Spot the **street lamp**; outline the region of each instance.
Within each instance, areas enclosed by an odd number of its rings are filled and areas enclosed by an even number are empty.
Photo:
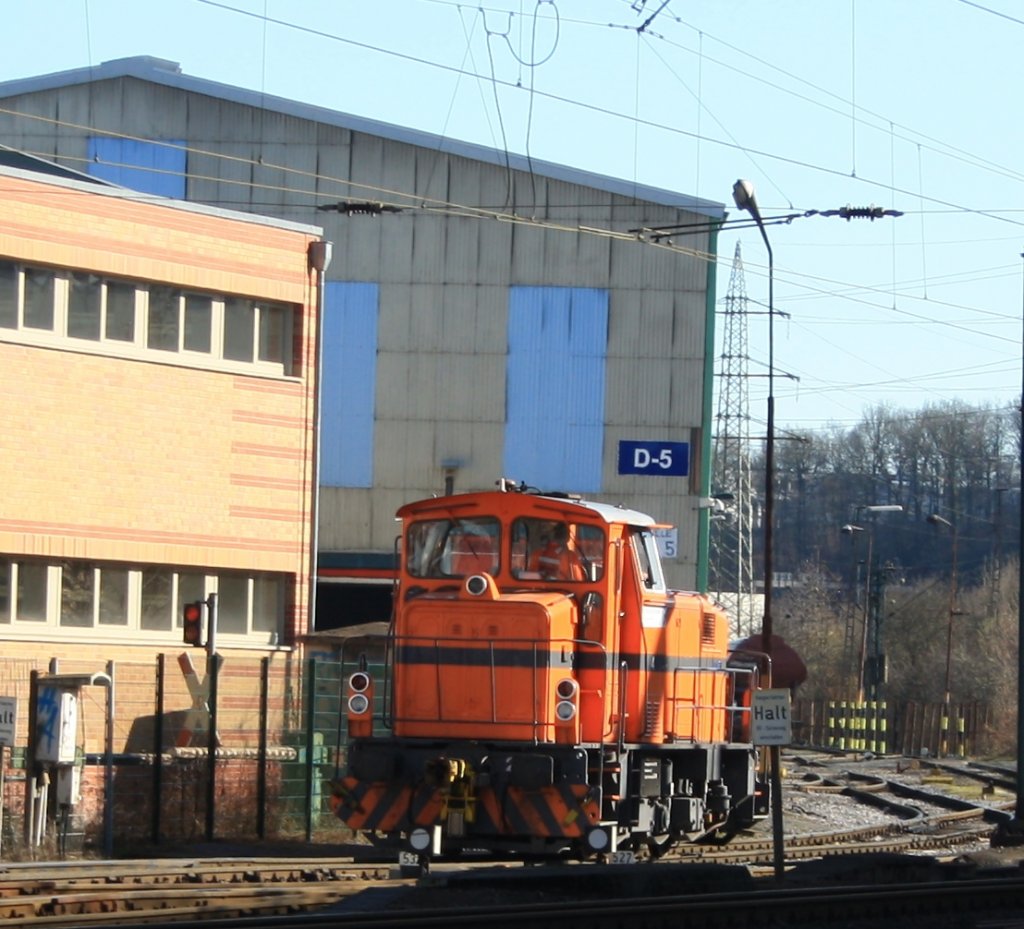
[[[765,463],[763,566],[764,608],[762,623],[762,645],[770,661],[772,652],[773,535],[774,505],[774,307],[774,272],[773,253],[755,197],[753,183],[739,178],[734,184],[733,197],[737,208],[749,212],[757,225],[767,250],[769,294],[768,302],[768,388]],[[774,870],[776,879],[781,881],[784,875],[783,834],[783,819],[780,752],[778,745],[769,745]]]
[[[844,643],[844,658],[848,667],[853,665],[856,673],[856,682],[857,702],[862,703],[864,695],[864,665],[868,620],[868,600],[870,585],[871,533],[868,534],[869,544],[867,558],[865,562],[865,582],[863,603],[861,611],[862,631],[856,664],[854,664],[854,646],[856,632],[853,608],[856,606],[857,592],[860,582],[859,563],[856,558],[857,534],[867,531],[863,526],[847,523],[842,526],[840,531],[844,534],[850,535],[854,554],[854,566],[853,577],[854,600],[851,604],[850,618],[847,629],[846,641]]]
[[[865,564],[865,581],[863,615],[858,665],[858,703],[864,700],[866,683],[865,676],[869,630],[871,625],[869,606],[871,599],[872,557],[874,530],[874,515],[879,513],[904,511],[902,505],[894,504],[880,504],[868,505],[862,504],[854,507],[855,519],[859,520],[862,513],[871,513],[873,517],[867,536],[868,546]],[[856,539],[854,533],[865,531],[865,527],[853,524],[845,524],[841,531],[852,535]],[[876,621],[875,638],[875,652],[880,654],[879,634]],[[875,675],[880,674],[876,661]],[[875,681],[876,697],[878,680]]]
[[[764,609],[762,627],[763,648],[771,656],[773,567],[774,473],[774,344],[773,331],[774,311],[773,288],[774,278],[773,253],[756,200],[753,185],[750,181],[741,179],[734,182],[733,197],[737,208],[749,212],[757,225],[767,250],[769,291],[768,308],[768,389],[765,463],[763,568],[764,578]]]
[[[927,522],[933,525],[943,525],[951,532],[951,578],[950,585],[945,666],[944,697],[944,705],[948,710],[951,700],[951,659],[953,624],[953,618],[956,612],[957,586],[957,567],[958,535],[956,525],[938,514],[934,513],[927,516]]]
[[[1019,538],[1021,556],[1018,560],[1018,633],[1017,666],[1017,750],[1015,811],[1012,819],[997,826],[991,841],[992,846],[1024,846],[1024,753],[1024,667],[1024,529],[1024,486],[1021,487],[1019,505],[1020,509]],[[1024,476],[1024,428],[1020,434],[1019,454],[1020,473]],[[1022,364],[1022,378],[1020,404],[1021,413],[1024,418],[1024,364]],[[1022,350],[1024,350],[1024,329],[1022,329]],[[1022,305],[1022,323],[1024,323],[1024,305]],[[1019,256],[1024,260],[1024,252]]]

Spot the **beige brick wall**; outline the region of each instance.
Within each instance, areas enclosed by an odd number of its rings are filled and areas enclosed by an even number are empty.
[[[316,276],[308,270],[307,248],[318,237],[305,231],[80,190],[72,186],[5,177],[0,194],[0,258],[284,302],[299,307],[298,377],[272,378],[204,370],[158,361],[105,357],[98,342],[79,353],[71,342],[52,349],[0,341],[0,394],[3,398],[0,452],[5,474],[0,519],[0,553],[292,573],[299,579],[292,633],[303,634],[307,615],[313,467]]]

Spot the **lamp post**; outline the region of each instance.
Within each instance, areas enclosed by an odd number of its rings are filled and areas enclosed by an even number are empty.
[[[769,294],[768,305],[768,386],[765,460],[763,567],[764,579],[764,607],[762,627],[762,635],[765,651],[771,656],[772,616],[774,488],[774,348],[774,307],[773,290],[774,280],[773,253],[757,203],[752,182],[741,179],[734,182],[733,197],[737,208],[749,212],[757,225],[767,250]]]
[[[773,253],[757,203],[752,182],[740,179],[734,183],[733,196],[737,208],[749,212],[758,227],[768,255],[768,386],[765,463],[763,567],[764,607],[761,632],[763,647],[770,661],[772,652],[773,533],[774,507],[774,295],[774,274]],[[778,745],[769,745],[772,820],[773,828],[773,862],[776,881],[782,881],[785,871],[783,848],[783,819],[780,752]]]
[[[865,567],[864,597],[861,613],[862,624],[860,642],[857,654],[856,668],[856,680],[857,702],[862,702],[864,697],[864,668],[867,638],[868,618],[868,601],[870,589],[870,568],[872,548],[872,535],[868,532],[868,546]],[[859,525],[848,523],[841,526],[841,533],[850,534],[854,551],[856,550],[857,533],[866,532],[865,528]],[[849,646],[847,652],[849,665],[854,663],[853,650],[856,632],[854,622],[851,618],[849,632]],[[858,570],[855,584],[859,586],[860,578]],[[855,568],[859,567],[854,554]]]
[[[842,533],[850,534],[856,539],[855,533],[867,531],[868,545],[865,566],[865,578],[863,616],[858,664],[858,702],[863,702],[866,685],[865,673],[870,625],[871,627],[869,605],[871,600],[872,562],[873,543],[875,522],[874,518],[875,514],[887,512],[903,512],[902,504],[875,504],[871,505],[861,504],[854,507],[856,520],[859,520],[862,513],[871,513],[873,518],[868,531],[862,525],[846,524],[841,529]],[[880,652],[878,640],[878,631],[876,622],[875,636],[876,650]],[[877,691],[877,680],[875,686]]]
[[[951,659],[953,624],[953,619],[956,612],[957,588],[957,569],[958,535],[956,525],[938,514],[932,513],[926,518],[930,524],[944,526],[951,532],[951,571],[945,664],[944,693],[944,704],[948,711],[951,701]]]
[[[992,846],[1024,846],[1024,758],[1021,751],[1024,746],[1024,595],[1024,541],[1024,481],[1020,493],[1020,517],[1019,538],[1021,555],[1018,559],[1018,632],[1017,666],[1018,680],[1017,709],[1017,750],[1015,811],[1012,820],[997,825],[991,840]],[[1024,477],[1024,429],[1020,435],[1019,457],[1020,474]],[[1022,355],[1022,378],[1020,402],[1021,415],[1024,419],[1024,355]],[[1022,352],[1024,352],[1024,329],[1022,329]],[[1022,302],[1022,324],[1024,324],[1024,302]],[[1024,252],[1020,257],[1024,260]]]

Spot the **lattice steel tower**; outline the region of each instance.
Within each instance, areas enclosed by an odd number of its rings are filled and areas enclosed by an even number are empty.
[[[711,512],[710,549],[710,589],[730,614],[733,630],[740,637],[756,632],[755,617],[753,558],[753,501],[750,454],[747,334],[748,303],[740,245],[737,241],[723,316],[724,321],[718,381],[718,403],[713,454],[712,492],[718,500]]]

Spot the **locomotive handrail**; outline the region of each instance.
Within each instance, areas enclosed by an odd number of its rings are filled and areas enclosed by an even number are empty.
[[[618,748],[621,753],[625,748],[626,723],[627,709],[626,705],[628,690],[628,665],[626,661],[621,661],[619,671],[619,692],[618,723],[619,727]]]
[[[726,731],[732,734],[736,732],[736,716],[749,716],[752,710],[750,705],[730,701],[722,703],[698,703],[696,696],[696,679],[693,668],[675,668],[673,674],[673,692],[664,696],[672,708],[672,718],[675,719],[676,709],[679,704],[688,704],[691,715],[691,733],[699,732],[700,718],[698,714],[702,711],[724,711],[726,715]],[[747,675],[751,678],[750,685],[745,692],[753,692],[753,677],[757,668],[727,667],[723,669],[714,669],[716,674],[723,671],[733,679],[732,694],[738,691],[737,681],[740,676]],[[683,674],[688,675],[693,684],[693,689],[689,696],[679,695],[679,690],[675,685],[675,678]],[[744,728],[749,731],[749,722]]]
[[[549,722],[539,716],[540,696],[538,689],[537,673],[547,667],[547,657],[559,648],[572,651],[573,659],[566,673],[578,674],[579,669],[576,656],[580,650],[585,649],[602,654],[600,691],[608,693],[608,651],[604,644],[596,640],[576,638],[553,638],[546,641],[543,650],[534,638],[523,636],[484,643],[479,641],[468,642],[456,635],[389,635],[392,649],[391,673],[401,667],[400,655],[402,648],[415,647],[431,649],[434,654],[432,665],[434,671],[433,684],[437,715],[433,721],[440,721],[443,702],[443,649],[449,644],[487,653],[488,659],[488,685],[490,693],[489,713],[479,719],[447,720],[451,726],[458,727],[483,722],[496,726],[529,726],[534,734],[534,745],[541,744],[540,732]],[[532,718],[528,719],[502,719],[499,713],[500,707],[496,652],[500,645],[529,647],[530,654]],[[397,716],[392,698],[390,723],[392,727],[397,722],[423,722],[423,718],[410,716]],[[620,718],[624,711],[621,705],[627,692],[624,686],[619,692]],[[620,742],[625,738],[620,724]],[[600,739],[603,745],[603,733]]]
[[[767,689],[772,687],[772,656],[765,652],[742,649],[731,651],[729,659],[730,662],[736,658],[756,661],[756,670],[759,674],[763,674],[766,680]],[[758,689],[765,689],[760,687],[758,683]],[[763,663],[764,668],[760,667]]]

